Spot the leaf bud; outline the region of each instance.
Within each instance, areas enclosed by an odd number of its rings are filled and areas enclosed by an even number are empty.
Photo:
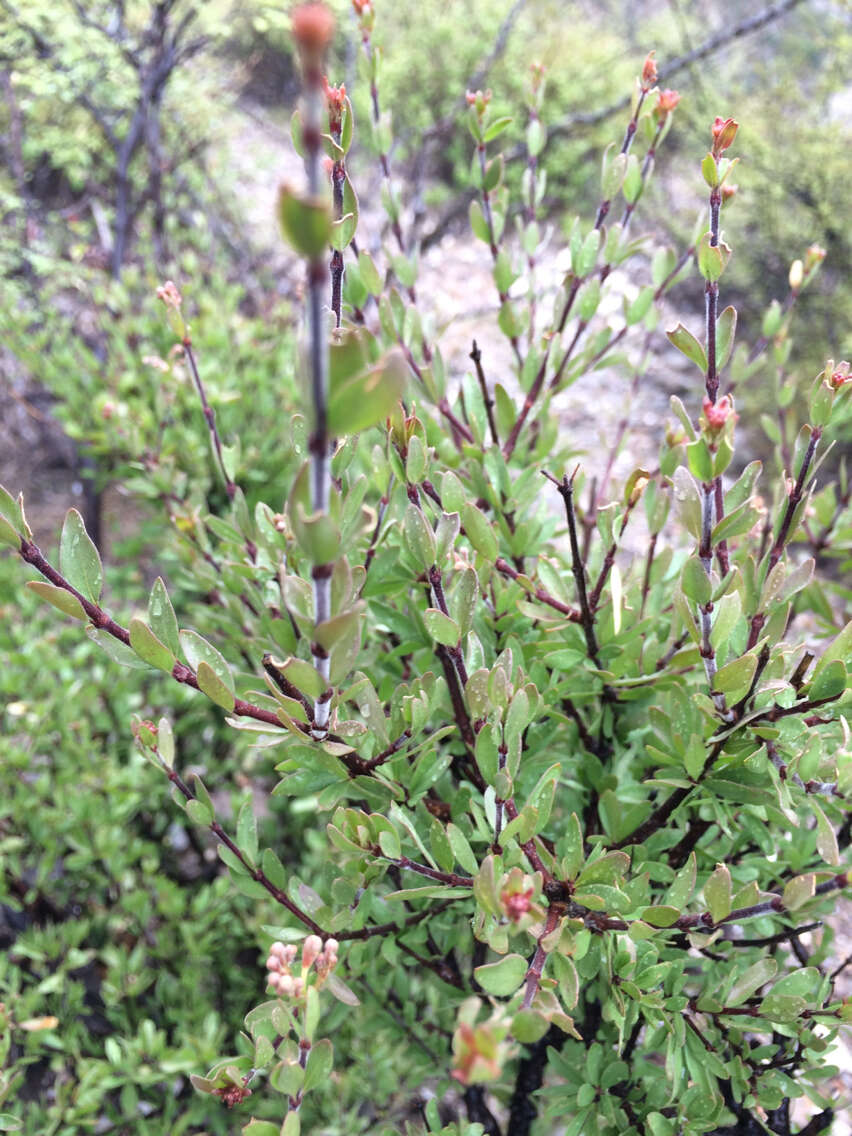
[[[657,68],[655,58],[655,50],[648,53],[644,62],[641,77],[642,89],[647,92],[657,83]]]
[[[664,121],[669,114],[671,114],[678,104],[681,97],[677,91],[670,89],[666,89],[659,92],[654,109],[654,114],[658,122]]]
[[[724,119],[720,116],[716,116],[711,131],[713,140],[712,151],[714,157],[719,157],[723,151],[730,147],[737,133],[739,124],[731,118]]]
[[[168,280],[156,289],[156,295],[164,304],[166,308],[167,318],[170,326],[175,335],[179,340],[183,341],[187,331],[181,308],[182,304],[182,297],[174,281]]]

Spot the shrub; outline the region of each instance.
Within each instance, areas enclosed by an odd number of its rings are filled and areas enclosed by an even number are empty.
[[[417,292],[417,268],[390,185],[383,195],[394,245],[379,262],[355,247],[359,207],[346,165],[354,133],[350,101],[322,73],[333,22],[320,4],[293,14],[305,90],[293,137],[306,162],[307,193],[282,186],[278,214],[286,237],[306,262],[306,417],[294,416],[282,453],[298,460],[285,500],[259,501],[251,510],[233,472],[221,466],[228,505],[192,524],[199,579],[220,579],[228,617],[208,640],[177,617],[161,580],[153,586],[146,612],[119,624],[102,603],[101,561],[73,510],[63,526],[57,570],[34,545],[20,501],[3,492],[0,538],[44,578],[30,585],[50,604],[89,625],[88,634],[119,663],[148,666],[203,694],[258,745],[259,777],[269,751],[279,777],[272,799],[288,801],[288,825],[270,830],[247,797],[233,822],[202,780],[185,772],[187,741],[166,716],[134,719],[138,749],[168,780],[189,821],[212,833],[236,889],[262,911],[269,999],[249,1011],[235,1050],[193,1083],[209,1100],[257,1113],[261,1084],[280,1095],[274,1121],[255,1116],[242,1130],[255,1136],[321,1131],[531,1132],[677,1133],[791,1131],[790,1100],[806,1094],[819,1108],[809,1132],[831,1125],[826,1054],[852,1007],[835,995],[831,932],[818,919],[848,885],[848,669],[852,631],[836,614],[844,593],[818,575],[827,547],[848,558],[849,498],[844,481],[814,495],[828,429],[849,408],[849,364],[828,362],[810,385],[807,419],[770,479],[739,457],[726,368],[735,344],[737,311],[718,302],[730,253],[720,226],[738,123],[717,117],[700,164],[710,213],[690,250],[659,249],[615,321],[598,314],[615,269],[641,253],[633,218],[677,109],[678,94],[658,89],[651,55],[637,80],[623,141],[606,150],[594,219],[576,222],[569,237],[570,269],[551,315],[536,288],[543,77],[536,76],[527,99],[527,164],[516,241],[506,235],[509,204],[498,140],[509,124],[482,91],[468,93],[467,121],[474,139],[472,229],[493,261],[497,326],[515,370],[495,378],[496,340],[471,347],[472,372],[453,382]],[[657,328],[660,301],[696,261],[707,308],[703,337],[678,324],[667,337],[695,368],[695,396],[674,402],[656,469],[637,469],[613,492],[611,467],[637,412],[631,406],[594,479],[581,476],[554,413],[558,392],[598,368],[602,384],[626,361],[633,373],[634,408],[642,405],[644,345]],[[160,289],[177,342],[190,352],[180,293],[171,283]],[[795,292],[815,280],[823,255],[814,248],[790,271]],[[429,1091],[421,1119],[404,1120],[398,1089]],[[784,315],[750,351],[788,351]],[[387,168],[388,138],[376,74],[374,142]],[[375,14],[369,0],[355,0],[368,62]],[[221,464],[215,420],[206,416],[216,466]],[[625,555],[636,529],[640,552]]]

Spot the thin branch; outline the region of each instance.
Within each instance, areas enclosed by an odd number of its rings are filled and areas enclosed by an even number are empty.
[[[490,393],[482,365],[482,355],[475,339],[473,340],[472,347],[469,357],[473,362],[486,410],[487,417],[494,446],[499,446],[499,439],[494,414],[494,400]]]
[[[227,495],[230,501],[234,499],[237,486],[228,473],[225,463],[221,441],[216,424],[215,410],[210,406],[206,396],[206,391],[201,379],[192,345],[191,338],[188,331],[182,339],[182,346],[190,368],[196,390],[200,399],[205,420],[207,424],[216,460],[225,485]]]
[[[576,468],[570,479],[565,474],[561,482],[546,472],[545,476],[556,485],[564,501],[568,526],[572,558],[572,569],[577,590],[580,607],[580,622],[584,632],[589,656],[598,670],[602,669],[598,653],[599,650],[594,627],[594,615],[586,591],[585,569],[582,561],[577,534],[573,500],[573,484],[576,473]]]

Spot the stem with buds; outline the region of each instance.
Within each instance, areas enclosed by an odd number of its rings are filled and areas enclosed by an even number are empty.
[[[314,428],[308,444],[311,457],[311,511],[315,515],[328,513],[330,495],[329,439],[327,421],[329,355],[323,303],[328,272],[320,253],[309,259],[307,295],[310,381]],[[319,198],[321,192],[322,130],[327,107],[322,65],[325,43],[319,45],[307,40],[299,41],[303,69],[303,124],[304,160],[308,192],[313,199]],[[317,741],[327,737],[332,691],[329,685],[330,659],[327,651],[316,641],[310,645],[313,665],[324,680],[325,689],[315,701],[311,734]],[[324,624],[331,616],[331,578],[333,566],[329,563],[315,563],[311,569],[315,627]]]

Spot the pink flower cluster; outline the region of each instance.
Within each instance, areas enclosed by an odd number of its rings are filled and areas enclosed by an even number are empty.
[[[268,984],[279,997],[298,999],[304,994],[307,972],[314,966],[319,986],[325,980],[338,961],[338,941],[330,937],[324,944],[319,935],[309,935],[303,943],[300,973],[294,976],[291,969],[298,953],[295,945],[273,942],[265,965],[268,972]]]
[[[177,287],[173,281],[169,280],[156,289],[156,296],[169,308],[179,310],[182,303],[182,297]]]

